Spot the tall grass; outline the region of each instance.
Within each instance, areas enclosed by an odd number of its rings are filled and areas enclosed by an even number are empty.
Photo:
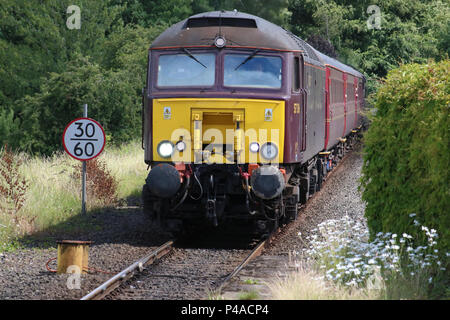
[[[33,221],[28,224],[16,224],[9,214],[0,209],[0,250],[8,245],[9,241],[15,237],[43,230],[66,220],[79,214],[81,210],[81,182],[75,173],[80,168],[80,162],[73,159],[65,153],[61,152],[55,154],[51,157],[32,157],[23,153],[14,155],[21,163],[19,171],[28,184],[24,205],[14,214],[21,217],[20,221]],[[132,196],[139,196],[143,184],[147,173],[147,167],[143,160],[143,152],[138,142],[133,142],[117,147],[106,147],[103,153],[98,158],[100,162],[105,164],[106,168],[117,183],[117,198],[122,199]],[[105,205],[104,201],[100,201],[88,188],[87,193],[87,210],[98,210]]]
[[[291,273],[285,278],[277,278],[267,283],[267,285],[271,293],[271,298],[275,300],[358,300],[377,299],[378,297],[378,292],[359,288],[355,288],[349,289],[329,281],[328,281],[312,270],[307,268],[302,267]]]

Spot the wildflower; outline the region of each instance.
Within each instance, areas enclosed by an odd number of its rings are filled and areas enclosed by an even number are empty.
[[[412,213],[408,216],[411,217],[415,217],[417,215],[414,213]]]

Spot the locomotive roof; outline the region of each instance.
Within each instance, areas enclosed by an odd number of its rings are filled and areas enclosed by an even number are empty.
[[[234,11],[214,11],[194,15],[173,25],[156,38],[149,49],[188,47],[206,47],[213,46],[216,37],[221,35],[227,40],[227,47],[246,47],[285,51],[300,51],[307,61],[314,64],[322,66],[328,64],[336,67],[344,71],[361,77],[363,75],[350,67],[317,51],[303,40],[297,36],[277,25],[257,16],[245,13]]]

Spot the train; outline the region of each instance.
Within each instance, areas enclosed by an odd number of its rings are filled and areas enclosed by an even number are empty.
[[[362,130],[366,78],[362,73],[320,52],[299,37],[277,25],[257,16],[235,11],[214,11],[194,15],[169,27],[153,41],[149,49],[146,85],[143,90],[142,139],[145,161],[150,170],[142,190],[143,211],[157,224],[172,233],[179,234],[191,229],[241,223],[254,227],[256,233],[267,234],[282,224],[297,219],[299,207],[320,189],[327,175],[352,145]]]

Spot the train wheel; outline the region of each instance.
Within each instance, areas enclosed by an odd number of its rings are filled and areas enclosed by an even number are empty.
[[[309,182],[310,184],[309,172],[300,178],[299,193],[299,202],[302,204],[306,204],[307,201],[309,197],[309,188],[310,190]]]
[[[317,179],[317,191],[320,191],[321,189],[324,175],[323,174],[323,165],[322,160],[318,160],[317,163],[317,170],[318,174]]]
[[[294,201],[290,201],[290,203],[286,205],[285,220],[286,223],[288,223],[297,219],[298,215],[298,203]]]

